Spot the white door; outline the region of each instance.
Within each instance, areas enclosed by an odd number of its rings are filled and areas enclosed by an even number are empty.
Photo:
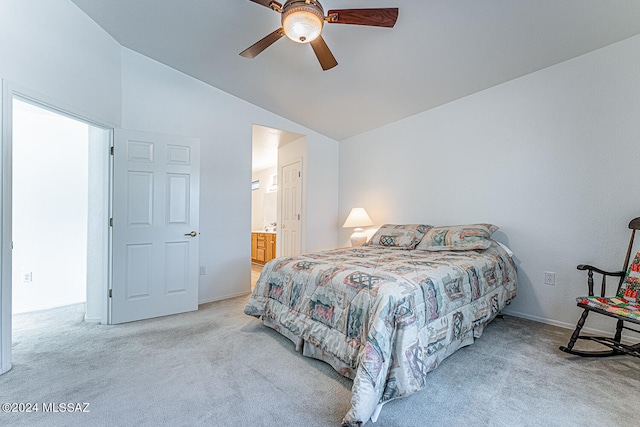
[[[282,242],[280,256],[291,256],[300,254],[301,230],[301,200],[302,190],[301,185],[302,181],[301,176],[301,161],[296,162],[282,167],[280,172],[281,200],[281,210],[282,214],[281,231],[281,238]]]
[[[199,140],[190,138],[117,129],[114,136],[113,249],[113,276],[111,294],[110,323],[114,324],[197,310],[199,243],[198,233],[199,199]]]

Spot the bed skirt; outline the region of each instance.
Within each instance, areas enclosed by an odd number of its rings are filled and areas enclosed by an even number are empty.
[[[273,329],[291,341],[295,346],[296,351],[302,352],[302,355],[308,357],[320,360],[332,366],[335,371],[344,376],[352,380],[355,378],[356,368],[350,366],[329,353],[324,351],[318,347],[304,340],[292,332],[275,320],[262,315],[262,320],[264,325]]]

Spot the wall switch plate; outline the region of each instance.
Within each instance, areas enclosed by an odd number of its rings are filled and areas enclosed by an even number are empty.
[[[544,275],[544,281],[545,285],[551,285],[551,286],[555,285],[555,273],[553,272],[545,272]]]
[[[199,274],[201,275],[205,275],[207,274],[207,270],[206,266],[200,266],[199,269]]]
[[[29,273],[23,273],[23,282],[32,282],[32,272],[27,272]]]

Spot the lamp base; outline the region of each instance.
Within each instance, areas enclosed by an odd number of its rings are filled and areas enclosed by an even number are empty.
[[[361,246],[366,242],[367,238],[367,237],[362,228],[356,228],[351,236],[351,243],[352,247],[357,247]]]

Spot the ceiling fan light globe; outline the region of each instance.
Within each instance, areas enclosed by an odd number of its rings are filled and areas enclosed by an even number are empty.
[[[298,6],[284,11],[282,18],[282,26],[287,37],[292,40],[299,43],[308,43],[316,39],[321,33],[324,22],[322,12],[318,13],[318,10],[310,7]]]

